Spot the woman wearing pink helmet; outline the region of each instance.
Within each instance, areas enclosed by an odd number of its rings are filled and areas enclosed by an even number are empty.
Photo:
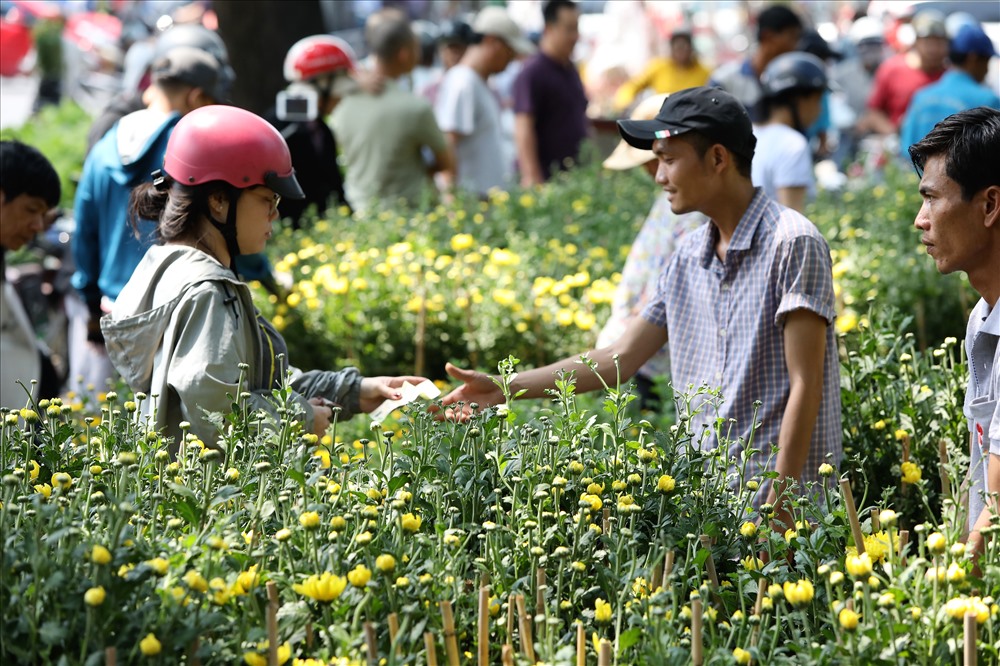
[[[233,396],[242,391],[249,393],[249,407],[277,415],[276,405],[267,398],[282,382],[287,372],[287,348],[279,332],[255,310],[249,288],[231,270],[236,255],[262,252],[270,236],[281,197],[302,198],[286,144],[279,133],[263,119],[247,111],[229,106],[208,106],[190,113],[179,121],[168,143],[162,171],[154,173],[154,182],[134,189],[130,203],[133,226],[138,218],[157,220],[158,245],[151,247],[102,324],[110,358],[130,387],[154,397],[142,406],[156,428],[176,444],[184,434],[179,423],[189,421],[191,432],[212,446],[219,432],[207,414],[229,412]],[[324,434],[338,404],[344,417],[372,410],[388,398],[396,398],[403,381],[423,381],[417,377],[362,377],[355,367],[337,371],[293,372],[291,386],[305,430]]]

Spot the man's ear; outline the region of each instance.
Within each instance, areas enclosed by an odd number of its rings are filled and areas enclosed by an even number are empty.
[[[714,144],[708,152],[711,169],[717,173],[723,172],[728,164],[732,162],[732,154],[725,147],[720,144]]]
[[[1000,185],[991,185],[982,192],[983,200],[984,223],[987,228],[1000,228]]]

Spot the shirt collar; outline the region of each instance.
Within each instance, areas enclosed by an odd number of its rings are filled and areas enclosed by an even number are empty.
[[[1000,301],[992,309],[986,317],[980,330],[980,332],[989,334],[995,336],[1000,337]],[[980,301],[984,312],[988,307],[984,299]]]
[[[749,205],[739,221],[729,245],[727,253],[735,251],[739,252],[749,250],[754,236],[770,200],[761,188],[757,187]],[[715,247],[718,237],[718,228],[713,224],[706,225],[708,230],[705,236],[705,243],[702,250],[700,263],[705,269],[709,268],[716,254]]]

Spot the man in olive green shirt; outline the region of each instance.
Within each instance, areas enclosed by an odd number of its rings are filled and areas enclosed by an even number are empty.
[[[410,72],[417,62],[416,38],[405,17],[389,14],[371,32],[371,48],[374,55],[374,71],[388,80],[384,90],[379,96],[360,92],[344,97],[333,113],[332,124],[345,164],[345,195],[354,210],[369,210],[375,202],[396,204],[401,198],[406,205],[419,204],[426,189],[432,187],[432,173],[454,168],[454,159],[438,126],[429,102],[398,87],[394,80]]]

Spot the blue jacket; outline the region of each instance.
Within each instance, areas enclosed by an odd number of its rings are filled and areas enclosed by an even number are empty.
[[[900,145],[904,161],[909,161],[908,148],[923,139],[939,121],[958,112],[982,106],[1000,109],[1000,98],[987,87],[978,83],[964,71],[952,68],[936,82],[921,89],[913,96],[903,120],[900,131]]]
[[[128,204],[131,190],[142,183],[151,181],[151,172],[161,168],[169,135],[181,116],[177,113],[166,114],[144,109],[123,117],[96,144],[86,159],[75,199],[76,229],[73,240],[73,255],[77,269],[71,281],[93,312],[98,312],[102,295],[115,300],[154,240],[155,224],[146,220],[139,225],[143,241],[137,240],[128,221]]]

